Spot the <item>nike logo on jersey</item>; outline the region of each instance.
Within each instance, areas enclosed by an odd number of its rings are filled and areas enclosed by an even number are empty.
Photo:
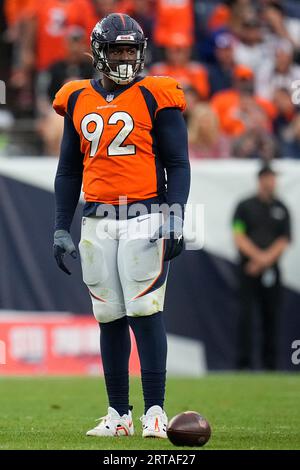
[[[150,216],[149,216],[142,218],[143,219],[137,218],[138,223],[139,222],[141,222],[150,218]]]

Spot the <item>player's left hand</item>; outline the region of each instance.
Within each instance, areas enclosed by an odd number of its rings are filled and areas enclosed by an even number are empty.
[[[171,215],[158,229],[152,236],[149,242],[154,243],[159,239],[164,238],[165,243],[164,260],[168,261],[174,258],[180,254],[183,249],[184,244],[183,231],[183,220],[177,216]]]
[[[77,254],[76,249],[70,234],[65,230],[57,230],[54,234],[54,244],[53,246],[54,256],[59,267],[62,270],[70,276],[71,273],[64,263],[64,257],[66,253],[70,255],[75,259],[77,258]]]

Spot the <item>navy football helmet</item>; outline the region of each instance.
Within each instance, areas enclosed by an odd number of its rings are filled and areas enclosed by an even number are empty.
[[[95,68],[100,71],[110,79],[119,84],[124,85],[130,83],[143,69],[144,65],[147,42],[142,29],[136,21],[128,15],[119,13],[112,13],[105,17],[97,23],[92,32],[91,39],[91,48],[93,56]],[[137,56],[135,60],[122,61],[109,59],[109,49],[118,45],[131,45],[137,49]]]

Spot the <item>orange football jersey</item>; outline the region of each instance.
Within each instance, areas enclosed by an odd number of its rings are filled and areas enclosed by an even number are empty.
[[[155,20],[153,35],[155,44],[161,47],[167,47],[177,45],[179,41],[186,46],[192,46],[194,43],[194,6],[192,0],[157,0],[156,3]]]
[[[24,11],[25,13],[27,9],[30,4],[31,6],[32,0],[5,0],[4,3],[4,11],[6,18],[7,24],[10,26],[14,25],[23,19]]]
[[[183,92],[177,81],[168,77],[150,77],[139,78],[133,83],[113,92],[107,92],[94,80],[82,80],[70,82],[63,86],[56,95],[53,106],[57,113],[63,116],[68,115],[72,118],[76,130],[80,137],[81,152],[84,156],[83,189],[86,201],[93,202],[101,202],[109,204],[120,204],[119,197],[126,195],[128,202],[144,200],[161,194],[165,189],[164,169],[157,153],[156,143],[152,134],[154,120],[158,111],[164,108],[176,107],[183,111],[185,107],[185,101]]]
[[[44,70],[48,68],[57,61],[64,60],[67,55],[66,36],[68,27],[73,25],[82,27],[86,32],[86,37],[89,37],[91,29],[94,25],[93,9],[91,3],[87,0],[30,0],[24,12],[24,17],[30,19],[34,18],[37,22],[36,39],[36,66],[39,71]]]

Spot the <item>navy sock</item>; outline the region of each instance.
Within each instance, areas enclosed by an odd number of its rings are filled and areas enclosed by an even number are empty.
[[[129,406],[129,359],[131,346],[128,322],[126,317],[112,322],[100,324],[100,343],[106,388],[110,406],[117,410],[120,415],[128,414]]]
[[[160,405],[163,409],[165,393],[166,371],[167,345],[166,333],[162,313],[162,311],[152,315],[143,317],[128,317],[128,322],[134,333],[136,340],[141,366],[141,375],[145,407],[145,414],[152,405]]]

